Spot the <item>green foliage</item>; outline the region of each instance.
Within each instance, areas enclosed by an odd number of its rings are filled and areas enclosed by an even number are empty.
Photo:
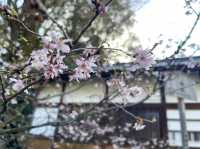
[[[75,46],[77,47],[81,45],[82,47],[88,45],[97,46],[103,41],[107,40],[108,36],[113,39],[123,33],[124,27],[133,25],[134,21],[132,17],[133,13],[130,7],[129,1],[123,0],[121,1],[113,1],[111,5],[108,7],[107,14],[98,18],[84,35],[81,39],[80,43]],[[44,1],[44,5],[46,6],[50,16],[54,18],[58,23],[62,25],[72,39],[76,39],[76,38],[83,28],[88,22],[95,14],[95,11],[91,4],[84,0],[70,0],[66,1],[62,0],[59,1],[55,0],[48,1]],[[37,6],[31,3],[31,1],[25,0],[23,5],[21,7],[13,9],[13,10],[20,20],[22,20],[26,26],[35,32],[41,31],[45,33],[49,30],[58,30],[57,26],[51,21],[48,18]],[[25,54],[27,55],[33,50],[39,48],[39,42],[38,37],[29,32],[19,23],[8,19],[4,19],[2,23],[6,25],[0,28],[0,32],[3,28],[10,26],[11,31],[7,33],[10,37],[9,46],[11,42],[19,42]],[[11,2],[11,7],[13,7],[17,4]],[[103,3],[108,1],[104,0]]]

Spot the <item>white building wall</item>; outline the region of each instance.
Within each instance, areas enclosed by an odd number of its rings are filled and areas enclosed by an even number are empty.
[[[74,82],[70,84],[67,85],[65,92],[67,93],[64,97],[64,102],[67,103],[96,103],[100,101],[100,100],[104,98],[105,87],[103,83],[99,81],[94,81],[90,80],[92,81],[83,82],[77,83],[79,82]]]
[[[65,89],[66,95],[64,96],[65,102],[66,103],[92,103],[99,102],[104,96],[105,88],[104,83],[98,80],[89,80],[91,81],[72,82],[68,84],[66,90]],[[150,94],[154,84],[153,80],[149,80],[151,81],[150,83],[146,83],[146,81],[138,83],[132,82],[131,83],[134,87],[134,85],[143,86],[147,94],[143,94],[135,98],[129,98],[128,101],[130,103],[134,103],[139,101],[145,97],[149,92]],[[48,85],[39,93],[39,98],[42,98],[46,96],[50,96],[55,95],[61,93],[61,88],[60,86],[52,85]],[[197,101],[193,101],[186,99],[185,100],[186,103],[200,103],[200,79],[198,75],[187,75],[188,77],[196,82],[196,84],[191,86],[195,89],[197,97]],[[159,103],[161,102],[160,97],[160,93],[159,88],[149,99],[144,102],[147,103]],[[166,94],[166,102],[169,103],[177,103],[177,97],[171,94]],[[54,103],[58,102],[59,98],[59,96],[51,98],[48,100]],[[119,96],[116,98],[112,100],[115,102],[123,102],[122,98],[123,97]],[[110,88],[109,90],[114,90]],[[43,101],[46,102],[46,101],[47,100]]]
[[[94,103],[98,102],[104,97],[105,87],[103,83],[97,80],[91,80],[91,81],[76,83],[78,82],[75,82],[68,84],[66,90],[66,94],[64,97],[64,102],[67,103]],[[180,129],[181,131],[179,120],[179,115],[178,110],[167,110],[168,125],[169,135],[169,139],[170,145],[180,146],[181,144],[181,138]],[[200,133],[200,109],[196,110],[187,110],[186,112],[187,124],[188,132],[190,132],[191,136],[189,144],[192,147],[196,147],[200,148],[200,140],[195,140],[194,133]],[[61,88],[60,86],[52,85],[47,85],[40,93],[38,97],[39,98],[43,98],[49,96],[48,100],[41,101],[41,102],[46,103],[47,101],[55,104],[59,102],[60,96],[54,96],[61,93]],[[185,100],[186,103],[200,103],[200,80],[198,76],[192,75],[188,77],[190,77],[196,81],[197,83],[194,87],[196,91],[197,97],[197,101]],[[153,96],[148,99],[145,103],[160,103],[160,91],[158,90]],[[167,96],[166,94],[166,102],[169,103],[177,103],[177,97],[168,94]],[[130,103],[134,103],[139,101],[145,97],[145,95],[143,95],[137,98],[132,98],[127,101]],[[113,102],[119,102],[117,103],[123,102],[122,97],[118,96],[117,98],[113,99]],[[37,133],[36,128],[35,131],[32,131],[33,135]],[[38,123],[37,121],[33,122],[34,123]],[[36,110],[36,114],[37,116],[37,112]],[[43,112],[38,112],[41,113]]]
[[[47,85],[42,89],[41,90],[37,98],[40,103],[50,103],[55,104],[59,102],[61,91],[61,87],[62,86],[53,84],[49,84]]]
[[[189,83],[187,88],[193,88],[195,91],[197,97],[197,101],[195,101],[185,98],[185,103],[200,103],[200,91],[199,93],[200,89],[200,79],[199,75],[191,74],[183,74],[186,75],[189,79],[190,81],[191,79],[191,83]],[[179,102],[177,101],[177,97],[175,96],[171,93],[168,93],[166,90],[166,102],[169,103],[175,103]],[[178,75],[177,77],[179,77]]]
[[[189,136],[189,146],[192,147],[196,147],[200,148],[200,109],[198,110],[186,110],[187,128],[190,138]],[[178,110],[167,110],[168,126],[169,137],[169,141],[170,145],[175,146],[180,146],[182,145],[181,136],[181,130],[179,114]]]

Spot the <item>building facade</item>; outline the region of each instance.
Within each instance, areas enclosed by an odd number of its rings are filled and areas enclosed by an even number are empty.
[[[156,80],[159,82],[159,88],[149,99],[141,103],[139,102],[144,99],[146,95],[141,95],[140,97],[128,99],[126,109],[129,112],[141,117],[149,119],[154,119],[157,121],[153,124],[145,124],[147,125],[145,129],[139,132],[134,132],[133,136],[135,140],[149,140],[157,138],[158,139],[168,139],[170,147],[179,147],[182,145],[181,138],[181,130],[179,112],[177,103],[178,103],[176,94],[169,93],[166,87],[168,82],[162,79],[164,74],[172,74],[178,71],[187,78],[191,84],[187,85],[187,88],[191,88],[194,90],[197,97],[195,101],[185,98],[187,127],[187,129],[189,136],[189,146],[192,148],[200,148],[200,91],[200,80],[199,69],[198,67],[188,68],[185,63],[188,59],[182,58],[184,59],[173,59],[170,67],[167,67],[168,61],[160,61],[154,68],[156,78],[147,78],[148,82],[145,79],[137,81],[129,79],[132,84],[142,84],[149,91],[151,91]],[[48,97],[48,98],[40,101],[35,110],[33,118],[32,125],[36,125],[48,122],[53,122],[63,118],[60,113],[64,109],[59,109],[57,106],[62,98],[62,105],[79,105],[75,109],[81,106],[96,104],[103,99],[106,88],[105,82],[102,82],[94,78],[89,81],[77,83],[78,82],[68,83],[63,94],[61,86],[54,84],[50,84],[41,89],[38,95],[39,100]],[[65,131],[53,126],[44,126],[46,127],[36,128],[31,130],[30,133],[36,136],[43,136],[49,138],[61,139],[58,134]],[[120,123],[126,121],[130,122],[131,117],[122,111],[118,113],[119,118],[121,113],[123,113],[121,117],[118,121]],[[122,96],[116,96],[111,102],[115,104],[121,104],[124,102]],[[125,66],[128,70],[129,65],[121,66],[112,67],[118,69]],[[200,58],[198,57],[194,59],[198,62]],[[73,113],[72,109],[67,112]],[[66,128],[68,132],[70,128]],[[108,89],[112,91],[114,89]],[[66,116],[68,114],[62,114]],[[131,129],[127,130],[131,132]]]

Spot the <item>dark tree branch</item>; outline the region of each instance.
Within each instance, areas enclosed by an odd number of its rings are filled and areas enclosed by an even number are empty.
[[[61,31],[66,39],[70,39],[70,37],[69,37],[67,32],[65,30],[63,26],[58,23],[55,19],[48,14],[47,9],[44,4],[43,4],[41,0],[36,0],[37,5],[38,3],[39,8],[52,22],[57,25],[57,26]]]
[[[99,15],[99,13],[96,13],[91,19],[88,23],[82,30],[75,40],[74,40],[73,44],[77,44],[80,39],[83,35],[88,29],[96,19]],[[105,5],[107,7],[112,1],[113,0],[109,0]]]
[[[8,101],[14,98],[22,93],[27,89],[32,86],[42,81],[44,79],[42,78],[40,79],[35,81],[29,84],[25,87],[15,94],[11,96],[6,98],[7,102]]]
[[[89,22],[83,29],[78,36],[74,41],[73,44],[77,44],[77,43],[81,37],[87,30],[92,24],[98,16],[98,14],[94,14],[96,15],[94,16],[93,17]]]
[[[17,18],[13,17],[9,17],[9,19],[17,22],[23,26],[26,30],[34,35],[41,37],[41,35],[33,31],[25,25],[22,21]]]
[[[4,102],[6,102],[5,91],[4,85],[3,82],[2,76],[0,76],[0,80],[2,91],[2,97]]]

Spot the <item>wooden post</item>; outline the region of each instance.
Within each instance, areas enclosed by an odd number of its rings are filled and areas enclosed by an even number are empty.
[[[186,124],[186,117],[185,112],[186,110],[184,102],[184,99],[180,97],[178,97],[178,106],[180,118],[181,131],[182,143],[182,149],[189,149],[188,140],[189,140]]]
[[[161,103],[160,116],[160,120],[159,120],[161,125],[160,128],[160,137],[163,139],[168,139],[168,134],[167,119],[167,113],[166,115],[167,110],[166,103],[165,88],[165,82],[163,81],[163,77],[165,76],[161,75],[160,76],[159,80],[160,90]]]

